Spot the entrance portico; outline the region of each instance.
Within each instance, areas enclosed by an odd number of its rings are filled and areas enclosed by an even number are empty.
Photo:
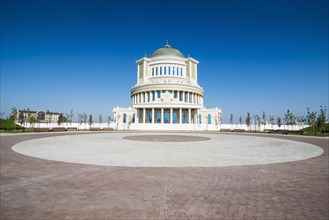
[[[138,108],[137,111],[138,120],[135,122],[146,124],[144,123],[159,124],[196,124],[197,122],[196,117],[197,119],[198,109],[192,108]]]

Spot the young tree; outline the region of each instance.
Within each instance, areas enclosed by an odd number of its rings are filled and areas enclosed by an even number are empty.
[[[11,116],[10,114],[9,121],[10,121],[12,125],[12,129],[15,130],[16,130],[16,124],[18,112],[16,108],[17,107],[13,107],[11,111]]]
[[[37,119],[33,116],[30,115],[28,118],[28,121],[31,127],[33,127],[33,124],[37,122]]]
[[[266,119],[267,121],[266,116],[266,114],[264,110],[262,113],[262,117],[261,124],[264,125],[264,130],[265,128],[265,127],[267,123]]]
[[[233,122],[233,114],[230,114],[230,120],[231,128],[232,130]]]
[[[89,117],[89,127],[90,125],[90,128],[93,123],[92,114],[90,114]]]
[[[68,122],[70,122],[70,115],[67,113],[66,113],[64,118],[67,120],[63,120],[66,122],[66,126],[68,126]]]
[[[69,116],[69,120],[71,126],[73,119],[74,115],[73,110],[72,108]]]
[[[21,125],[23,125],[24,124],[26,119],[24,113],[22,112],[20,112],[18,117],[20,118],[18,120]]]
[[[274,123],[275,119],[274,116],[270,116],[269,120],[272,127],[273,130],[273,128]]]
[[[86,128],[87,118],[87,114],[85,113],[83,113],[83,122],[85,125],[85,130]]]
[[[64,120],[63,114],[60,114],[57,121],[59,127],[61,124]]]
[[[282,120],[279,116],[277,119],[277,124],[279,128],[280,128],[282,124]]]
[[[292,126],[296,124],[296,118],[292,112],[291,113],[289,109],[288,108],[286,115],[285,113],[285,117],[286,125],[288,125]]]
[[[258,126],[260,132],[260,126],[262,122],[260,117],[258,115],[254,116],[256,117],[257,126]]]
[[[78,117],[78,123],[81,124],[82,124],[82,114],[81,113],[77,113]]]
[[[314,133],[315,137],[317,135],[316,126],[317,112],[310,112],[309,117],[311,127],[312,125],[314,129]]]
[[[325,133],[325,128],[326,118],[326,114],[327,110],[326,106],[320,106],[320,112],[317,118],[317,124],[320,128],[320,132]]]
[[[311,125],[310,114],[311,114],[310,111],[309,107],[307,107],[307,116],[306,117],[308,126],[309,125]]]
[[[247,112],[246,123],[247,127],[251,128],[250,127],[251,123],[250,113],[248,112]]]
[[[102,119],[102,114],[100,114],[99,117],[99,122],[100,126],[101,126],[103,118]]]
[[[107,122],[108,126],[108,128],[110,124],[112,119],[110,114],[107,118]]]

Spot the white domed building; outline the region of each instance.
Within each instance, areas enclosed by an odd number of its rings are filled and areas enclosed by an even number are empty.
[[[204,95],[204,89],[197,83],[198,75],[197,66],[199,62],[191,57],[186,57],[178,50],[173,48],[168,44],[152,53],[150,57],[144,57],[136,61],[138,66],[137,77],[137,83],[131,88],[131,107],[127,108],[123,108],[117,107],[113,109],[114,117],[116,124],[116,128],[120,130],[124,129],[141,130],[220,130],[221,111],[218,107],[209,109],[203,106]]]

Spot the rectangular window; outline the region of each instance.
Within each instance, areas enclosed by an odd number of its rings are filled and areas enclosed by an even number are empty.
[[[164,68],[164,75],[166,75],[166,65]]]
[[[170,65],[168,68],[168,75],[170,75]]]
[[[160,75],[162,75],[162,66],[160,66]]]
[[[182,77],[182,66],[180,70],[180,74]]]
[[[177,91],[174,91],[174,98],[177,98]]]
[[[158,75],[158,67],[156,67],[156,75]]]
[[[160,98],[161,96],[161,91],[157,91],[157,98]]]
[[[175,75],[175,68],[173,66],[172,71],[172,75]]]
[[[154,76],[154,67],[152,67],[152,76]]]
[[[179,75],[179,68],[177,66],[176,70],[176,74]]]

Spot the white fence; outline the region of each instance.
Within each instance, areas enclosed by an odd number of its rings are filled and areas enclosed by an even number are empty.
[[[208,131],[231,130],[259,131],[270,130],[299,130],[309,126],[306,125],[292,125],[294,126],[282,125],[280,128],[276,125],[252,125],[248,127],[246,124],[223,124],[219,125],[207,124],[158,124],[140,123],[122,124],[118,124],[111,122],[110,124],[106,123],[94,123],[90,126],[93,128],[112,128],[116,130],[157,130],[188,131]],[[62,123],[60,126],[56,123],[36,123],[32,124],[26,123],[23,127],[30,128],[53,128],[57,127],[74,128],[78,130],[89,130],[90,128],[89,123]]]

